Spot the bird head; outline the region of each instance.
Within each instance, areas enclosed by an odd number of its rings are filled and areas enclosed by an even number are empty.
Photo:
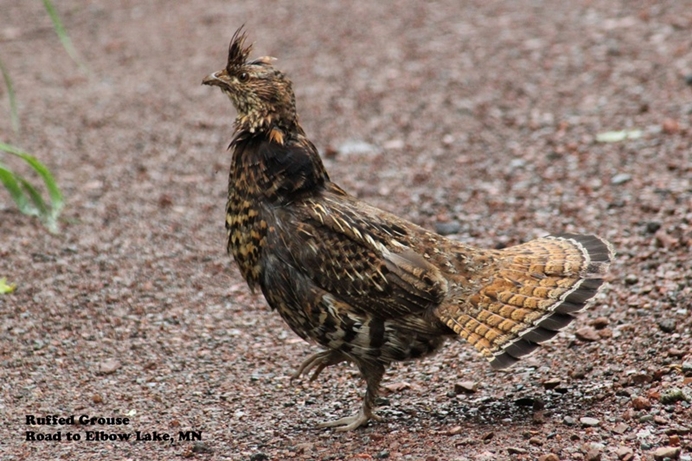
[[[275,58],[265,56],[251,61],[247,61],[253,45],[245,46],[246,35],[241,27],[235,33],[230,42],[226,67],[205,77],[201,84],[217,86],[230,98],[238,113],[236,120],[236,130],[253,133],[269,131],[277,127],[290,130],[297,123],[294,94],[291,81],[271,65]]]

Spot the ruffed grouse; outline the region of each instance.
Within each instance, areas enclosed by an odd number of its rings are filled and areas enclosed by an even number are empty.
[[[595,295],[614,255],[610,244],[597,236],[568,234],[548,236],[500,250],[479,249],[441,236],[354,198],[330,180],[317,151],[299,124],[291,81],[272,65],[273,58],[247,59],[251,51],[240,28],[231,39],[226,67],[206,77],[202,84],[218,86],[232,101],[237,111],[231,161],[226,218],[228,247],[251,289],[259,286],[272,309],[276,309],[296,334],[327,349],[305,359],[293,377],[313,371],[312,380],[326,367],[345,361],[356,365],[367,385],[363,405],[357,414],[320,425],[349,431],[378,418],[372,411],[386,367],[393,362],[419,358],[435,353],[446,340],[461,337],[475,347],[496,369],[508,367],[549,339],[573,320],[573,316]]]

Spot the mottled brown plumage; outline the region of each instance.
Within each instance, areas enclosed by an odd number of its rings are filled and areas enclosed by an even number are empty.
[[[446,339],[464,337],[496,368],[506,368],[556,334],[596,293],[614,253],[608,242],[593,235],[564,235],[548,236],[502,250],[479,249],[440,236],[354,198],[331,181],[316,150],[299,125],[291,82],[271,65],[272,57],[248,61],[250,47],[244,47],[245,35],[239,30],[231,40],[227,67],[205,78],[203,84],[219,86],[237,108],[226,217],[229,249],[251,289],[259,286],[268,302],[298,335],[327,349],[306,359],[294,376],[312,372],[314,380],[325,367],[345,361],[356,364],[367,385],[363,406],[357,414],[321,425],[349,431],[377,418],[372,409],[385,368],[392,362],[419,358],[436,352]]]

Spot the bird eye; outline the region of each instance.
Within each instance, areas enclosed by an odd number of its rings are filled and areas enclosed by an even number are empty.
[[[246,82],[249,78],[249,74],[245,72],[244,72],[239,75],[239,81],[242,82]]]

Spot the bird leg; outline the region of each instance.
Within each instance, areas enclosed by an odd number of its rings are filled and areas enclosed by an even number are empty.
[[[366,392],[361,409],[356,414],[333,421],[328,421],[318,424],[318,427],[335,427],[336,431],[343,432],[353,430],[368,423],[370,419],[382,422],[382,418],[373,413],[376,398],[379,392],[379,385],[384,375],[385,369],[383,364],[377,362],[373,363],[358,363],[362,377],[366,380]]]
[[[307,359],[305,359],[296,371],[291,376],[291,380],[295,379],[301,376],[301,375],[309,373],[313,369],[315,369],[309,380],[312,382],[317,378],[324,368],[328,366],[335,365],[348,359],[342,353],[334,350],[327,350],[310,355]]]

